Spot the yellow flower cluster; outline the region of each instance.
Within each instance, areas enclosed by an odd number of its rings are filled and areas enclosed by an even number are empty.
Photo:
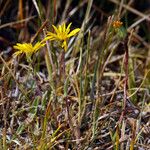
[[[113,27],[115,28],[119,28],[124,24],[120,21],[114,21],[112,24]]]
[[[66,28],[66,24],[64,22],[63,24],[58,26],[58,29],[57,27],[53,25],[53,27],[55,31],[55,33],[49,32],[48,33],[46,38],[44,39],[47,40],[54,41],[52,40],[60,41],[62,42],[61,47],[64,48],[65,52],[67,49],[67,40],[71,37],[78,33],[80,30],[81,29],[77,28],[73,30],[70,32],[71,22]]]
[[[16,57],[17,56],[21,54],[25,54],[27,58],[31,58],[32,54],[37,52],[39,49],[45,45],[45,41],[48,40],[52,41],[54,40],[62,42],[61,45],[62,49],[63,47],[66,52],[67,48],[67,40],[71,37],[78,33],[80,30],[81,29],[77,28],[73,30],[70,33],[71,22],[66,28],[66,24],[64,22],[63,24],[58,26],[58,29],[56,26],[52,25],[56,33],[48,32],[46,37],[45,38],[42,42],[37,42],[34,46],[30,43],[26,43],[20,44],[22,43],[17,43],[13,48],[17,50],[13,55]]]
[[[17,50],[19,50],[15,52],[14,55],[15,57],[23,53],[26,54],[27,57],[29,57],[34,53],[36,53],[39,49],[45,45],[45,43],[39,42],[37,42],[34,46],[30,43],[22,43],[24,44],[17,43],[13,48]]]

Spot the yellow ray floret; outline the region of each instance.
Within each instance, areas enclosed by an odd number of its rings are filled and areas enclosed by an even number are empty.
[[[15,57],[23,53],[27,55],[25,56],[30,56],[34,53],[36,53],[39,49],[45,45],[45,43],[39,42],[37,42],[34,46],[30,43],[21,43],[23,44],[19,43],[18,43],[14,46],[12,47],[17,50],[13,55],[15,56],[13,57]]]
[[[67,49],[67,40],[71,37],[77,34],[80,30],[81,29],[77,28],[73,30],[70,32],[71,22],[66,28],[66,24],[64,23],[61,25],[60,25],[57,27],[53,25],[52,25],[54,29],[55,33],[49,32],[47,34],[47,38],[46,36],[45,40],[49,40],[54,41],[52,40],[60,41],[62,42],[61,47],[64,48],[65,52]]]

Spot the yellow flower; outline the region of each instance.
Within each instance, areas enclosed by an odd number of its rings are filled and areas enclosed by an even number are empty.
[[[45,40],[49,40],[54,41],[52,40],[61,41],[62,43],[61,47],[64,48],[65,52],[67,49],[67,40],[71,37],[78,33],[80,30],[81,29],[77,28],[73,30],[70,32],[70,27],[72,23],[70,23],[66,28],[66,24],[64,22],[63,24],[58,26],[58,29],[56,26],[52,25],[55,31],[55,33],[49,32],[47,34],[47,38],[46,36]]]
[[[123,22],[119,21],[114,21],[112,24],[113,27],[116,28],[120,28],[122,26]]]
[[[39,42],[37,42],[34,46],[30,43],[22,43],[24,44],[18,43],[14,46],[12,47],[17,50],[13,55],[15,56],[13,57],[15,57],[23,53],[26,54],[27,57],[31,57],[31,55],[39,50],[39,49],[45,45],[45,43]]]

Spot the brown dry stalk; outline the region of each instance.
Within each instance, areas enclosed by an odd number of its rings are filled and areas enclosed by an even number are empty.
[[[143,18],[146,18],[144,19],[150,21],[150,17],[149,16],[144,14],[137,10],[125,4],[122,4],[122,8],[123,7],[133,13]],[[121,3],[116,0],[108,0],[118,5],[121,5],[119,4]]]
[[[48,21],[49,20],[46,20],[39,29],[33,37],[32,37],[30,42],[32,43],[40,32],[42,32],[46,25],[47,25]]]

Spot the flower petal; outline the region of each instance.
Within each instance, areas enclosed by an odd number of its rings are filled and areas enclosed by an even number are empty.
[[[63,30],[62,29],[62,25],[59,25],[58,28],[59,33],[57,34],[61,34]]]
[[[73,36],[81,30],[78,28],[75,29],[68,34],[67,36],[68,38],[72,36]]]
[[[49,37],[49,40],[53,39],[51,38],[57,39],[60,37],[58,35],[51,32],[48,32],[47,37]]]
[[[37,52],[38,50],[46,44],[43,43],[42,45],[41,42],[37,42],[34,46],[33,48],[35,53],[36,52]]]
[[[20,51],[17,51],[12,55],[15,57],[16,57],[24,52]]]
[[[64,34],[66,31],[66,25],[67,24],[63,23],[62,28],[64,30],[62,30]]]
[[[55,40],[59,40],[57,38],[50,36],[48,36],[44,38],[44,41],[48,40],[52,41]]]
[[[63,47],[66,52],[67,50],[67,41],[65,39],[64,42],[62,44],[62,49]]]
[[[19,49],[22,48],[22,44],[18,43],[14,46],[12,47],[15,49],[21,50]]]
[[[57,35],[58,33],[59,35],[59,32],[56,26],[52,25]],[[47,33],[51,33],[53,32],[49,32]]]
[[[67,26],[66,33],[68,34],[70,32],[70,28],[72,23],[71,23]]]

